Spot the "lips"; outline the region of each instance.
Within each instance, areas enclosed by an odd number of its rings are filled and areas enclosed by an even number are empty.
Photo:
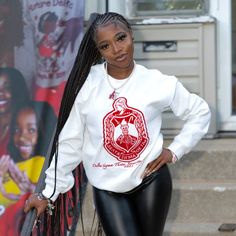
[[[9,102],[8,100],[0,100],[0,108],[6,108],[8,106]]]
[[[30,145],[19,145],[18,148],[21,153],[31,153],[32,149],[32,146]]]
[[[126,60],[127,56],[127,54],[121,54],[123,55],[118,55],[120,56],[116,57],[116,61],[120,62]]]
[[[5,100],[0,100],[0,106],[3,105],[7,104],[9,102]]]

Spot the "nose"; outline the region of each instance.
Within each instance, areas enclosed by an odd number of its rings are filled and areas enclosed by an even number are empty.
[[[21,141],[25,141],[25,139],[26,139],[24,134],[22,132],[19,137],[20,142]]]
[[[28,139],[27,134],[25,131],[22,131],[19,135],[20,142],[21,141],[26,141]]]
[[[6,94],[6,90],[1,86],[0,89],[0,95],[2,96]]]
[[[114,54],[118,53],[121,49],[116,43],[113,43],[112,45],[112,49]]]

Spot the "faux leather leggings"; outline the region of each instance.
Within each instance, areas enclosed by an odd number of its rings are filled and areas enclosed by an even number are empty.
[[[131,191],[124,193],[115,193],[94,188],[93,187],[94,201],[98,216],[106,236],[161,236],[163,232],[166,219],[170,204],[172,189],[172,183],[170,173],[167,165],[165,165],[148,177],[146,177],[140,185]]]

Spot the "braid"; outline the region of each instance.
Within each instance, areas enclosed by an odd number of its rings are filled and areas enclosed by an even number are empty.
[[[131,29],[131,27],[128,21],[121,15],[117,13],[112,12],[108,12],[106,13],[105,13],[101,15],[97,19],[95,22],[95,28],[97,28],[99,26],[109,24],[107,23],[118,22],[123,23],[130,31]]]
[[[102,14],[92,14],[90,18],[90,23],[81,43],[71,72],[67,81],[62,99],[58,118],[57,125],[49,158],[49,164],[50,164],[55,153],[55,176],[54,189],[51,197],[53,196],[56,190],[56,182],[57,174],[56,174],[58,154],[58,141],[59,135],[68,118],[76,97],[86,80],[92,66],[101,62],[102,58],[95,42],[95,36],[97,28],[105,24],[119,22],[125,25],[131,31],[131,26],[124,17],[116,13],[109,12]],[[62,229],[67,230],[67,219],[64,214],[65,208],[64,210],[65,204],[62,203],[68,202],[71,198],[74,213],[73,218],[73,222],[77,222],[78,218],[78,208],[81,208],[81,204],[85,187],[86,177],[81,163],[73,172],[75,183],[72,189],[68,192],[59,196],[55,203],[55,208],[54,214],[51,218],[49,225],[52,226],[45,230],[52,236],[57,231],[57,235],[61,235]]]
[[[82,87],[89,73],[91,66],[97,64],[101,60],[101,56],[99,52],[93,39],[93,29],[90,27],[84,36],[79,49],[78,53],[76,57],[75,62],[67,82],[65,88],[61,103],[58,119],[56,132],[55,134],[53,148],[51,154],[51,159],[55,152],[56,142],[58,141],[58,137],[69,115],[71,109],[78,93]]]
[[[111,12],[101,14],[96,14],[92,16],[93,20],[84,36],[79,49],[78,53],[76,57],[75,62],[69,77],[65,88],[61,103],[61,107],[59,113],[56,132],[55,134],[53,146],[50,158],[50,162],[52,157],[55,152],[56,144],[58,140],[58,137],[68,117],[76,97],[83,85],[86,80],[88,75],[90,71],[91,66],[99,63],[102,59],[100,54],[97,48],[94,40],[96,31],[99,26],[105,25],[109,23],[116,22],[120,22],[124,24],[127,28],[131,30],[131,27],[128,21],[121,15],[117,13]]]

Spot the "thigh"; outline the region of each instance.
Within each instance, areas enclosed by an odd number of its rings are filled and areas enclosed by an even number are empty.
[[[112,193],[106,191],[93,188],[93,192],[94,200],[95,205],[99,220],[100,220],[103,227],[104,233],[105,231],[106,236],[142,236],[139,229],[139,225],[136,221],[136,217],[135,217],[129,197],[125,195]]]
[[[143,235],[148,236],[161,236],[163,232],[166,219],[169,208],[171,198],[172,188],[172,182],[169,170],[166,164],[160,169],[152,182],[145,188],[134,195],[133,201],[135,205],[136,213],[139,218],[140,225],[142,229]]]

